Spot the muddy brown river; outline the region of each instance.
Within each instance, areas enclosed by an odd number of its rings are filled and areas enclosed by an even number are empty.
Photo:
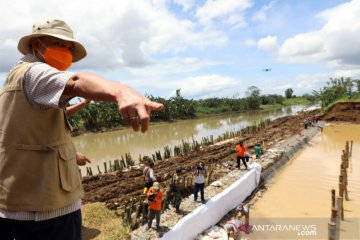
[[[92,134],[86,134],[79,136],[73,138],[77,151],[84,153],[93,163],[86,166],[96,167],[98,165],[103,169],[103,162],[118,159],[126,153],[130,153],[135,162],[139,159],[139,155],[143,156],[148,155],[150,156],[160,149],[162,155],[164,151],[164,146],[169,146],[172,150],[175,145],[180,145],[182,140],[191,142],[193,138],[199,142],[204,137],[208,137],[213,134],[214,139],[227,131],[234,131],[252,124],[256,121],[268,118],[272,119],[287,115],[293,114],[308,107],[304,105],[297,105],[269,111],[254,112],[215,116],[204,118],[185,120],[168,123],[164,123],[152,125],[147,133],[138,133],[133,131],[130,128],[116,131]],[[84,166],[81,173],[85,174]]]
[[[302,150],[279,171],[269,184],[269,188],[251,209],[251,224],[257,229],[249,235],[245,235],[243,239],[327,239],[327,226],[331,212],[331,189],[335,189],[338,195],[338,180],[340,170],[341,154],[347,140],[354,140],[348,175],[348,189],[350,201],[344,201],[345,214],[345,221],[341,221],[340,239],[360,239],[360,141],[360,125],[342,124],[332,124],[325,127],[324,131],[313,138],[309,143],[307,147]]]

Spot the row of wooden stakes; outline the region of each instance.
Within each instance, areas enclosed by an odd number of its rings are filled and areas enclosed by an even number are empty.
[[[349,202],[348,188],[347,190],[348,182],[348,177],[347,170],[349,166],[349,160],[352,154],[352,150],[353,142],[346,141],[345,148],[342,153],[341,160],[339,180],[339,195],[337,198],[335,189],[331,189],[331,207],[332,205],[330,222],[328,224],[328,240],[340,240],[340,225],[341,221],[344,221],[344,199]]]

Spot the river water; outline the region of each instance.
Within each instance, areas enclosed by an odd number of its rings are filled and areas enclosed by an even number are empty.
[[[164,123],[152,125],[146,133],[142,133],[134,132],[131,128],[115,131],[101,133],[89,134],[73,137],[73,141],[76,147],[77,151],[84,153],[92,162],[90,166],[95,167],[99,164],[102,169],[102,162],[111,160],[119,159],[127,153],[131,154],[132,158],[136,161],[139,159],[139,155],[143,156],[147,155],[151,157],[158,149],[163,154],[165,146],[173,147],[180,144],[182,140],[187,141],[192,141],[192,137],[200,143],[202,138],[213,135],[214,139],[227,131],[234,131],[252,124],[256,121],[268,118],[272,119],[287,115],[293,114],[308,107],[304,105],[295,105],[269,111],[257,111],[226,115],[221,115],[203,118],[177,121],[170,123]]]
[[[335,189],[338,196],[338,182],[340,170],[341,154],[347,140],[354,140],[352,155],[348,172],[348,189],[350,201],[344,201],[345,213],[345,221],[341,222],[341,226],[340,239],[360,239],[360,129],[360,125],[336,125],[326,126],[323,132],[314,137],[306,148],[302,150],[279,171],[269,184],[269,188],[251,209],[251,225],[259,226],[260,231],[255,231],[249,235],[245,236],[245,239],[327,239],[327,225],[329,221],[331,212],[331,189]],[[297,228],[306,229],[310,229],[305,231],[290,230],[288,225],[301,225]],[[279,225],[278,229],[274,231],[275,225]],[[264,228],[266,224],[270,225]]]

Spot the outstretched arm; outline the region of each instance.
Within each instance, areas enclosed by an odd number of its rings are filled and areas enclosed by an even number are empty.
[[[154,102],[138,93],[134,90],[125,85],[107,80],[92,73],[78,73],[69,79],[64,90],[63,94],[69,96],[79,96],[88,99],[99,101],[114,102],[118,104],[119,112],[127,123],[136,131],[140,131],[144,132],[148,129],[150,120],[150,112],[156,110],[160,110],[164,107],[161,103]]]
[[[85,99],[85,100],[79,103],[72,105],[68,107],[66,107],[66,113],[68,117],[72,117],[73,116],[79,111],[85,107],[89,104],[91,100]]]

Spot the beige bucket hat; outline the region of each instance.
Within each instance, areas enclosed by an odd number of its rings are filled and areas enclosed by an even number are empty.
[[[87,54],[86,50],[82,44],[74,39],[72,30],[64,21],[60,20],[53,19],[51,20],[42,21],[37,23],[32,26],[32,34],[22,37],[19,41],[18,45],[18,49],[21,53],[25,55],[31,53],[30,48],[30,39],[35,37],[50,36],[58,38],[67,41],[73,42],[75,47],[73,58],[73,62],[76,62],[85,57]]]

